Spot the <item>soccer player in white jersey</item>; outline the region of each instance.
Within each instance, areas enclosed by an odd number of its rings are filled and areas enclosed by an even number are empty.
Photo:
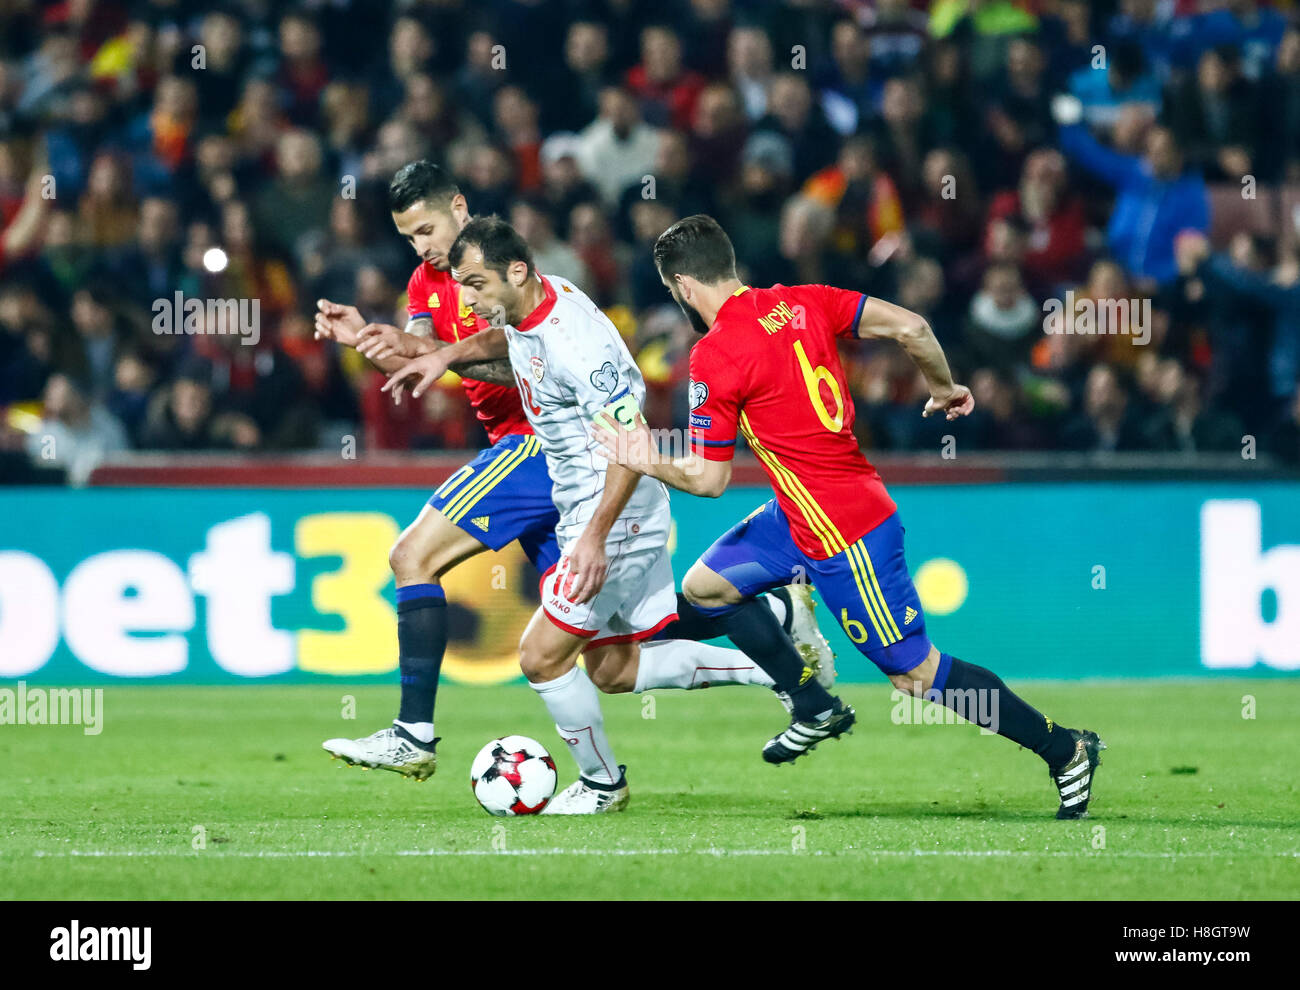
[[[591,436],[591,423],[599,417],[631,422],[644,400],[644,381],[616,328],[581,290],[565,279],[536,273],[526,244],[506,222],[493,217],[471,220],[454,243],[449,258],[464,301],[495,327],[416,359],[393,373],[384,389],[397,395],[407,386],[417,398],[455,362],[509,356],[528,419],[547,456],[560,523],[556,530],[562,557],[541,579],[541,601],[520,642],[520,668],[543,700],[579,767],[579,779],[551,802],[545,814],[587,814],[622,810],[629,800],[626,776],[605,734],[598,695],[591,679],[632,688],[642,644],[680,621],[707,622],[713,617],[681,612],[689,607],[676,593],[667,544],[671,522],[667,491],[661,483],[604,460]],[[770,674],[787,702],[831,708],[835,703],[787,637],[767,635],[737,642],[747,656]],[[736,637],[748,618],[758,624],[772,613],[762,606],[713,634]],[[585,653],[586,672],[575,664],[579,653]],[[741,659],[736,652],[713,647],[719,654]]]

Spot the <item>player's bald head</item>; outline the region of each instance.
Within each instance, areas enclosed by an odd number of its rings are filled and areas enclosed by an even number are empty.
[[[508,270],[515,262],[524,262],[528,276],[533,274],[534,266],[531,251],[523,237],[508,223],[500,217],[494,215],[472,219],[462,230],[451,247],[449,258],[453,271],[464,268],[471,261],[505,278]]]

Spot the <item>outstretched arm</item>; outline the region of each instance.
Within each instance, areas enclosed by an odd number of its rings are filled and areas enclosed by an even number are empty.
[[[1223,254],[1212,254],[1205,262],[1200,271],[1210,280],[1271,307],[1280,308],[1297,299],[1297,288],[1278,285],[1269,277],[1237,266]]]
[[[1089,133],[1083,124],[1075,124],[1059,128],[1058,134],[1059,144],[1065,155],[1102,180],[1113,186],[1122,185],[1136,166],[1136,158],[1116,151],[1103,145]]]
[[[901,346],[924,375],[931,394],[922,416],[944,411],[949,421],[968,414],[974,409],[974,400],[968,388],[954,383],[950,369],[942,349],[927,321],[917,313],[878,298],[870,297],[864,302],[857,327],[857,336],[864,339],[891,339]]]
[[[409,322],[405,333],[392,326],[379,324],[368,324],[359,334],[358,351],[383,371],[390,373],[409,360],[452,345],[432,335],[432,324],[428,317],[418,317]],[[501,358],[483,361],[454,361],[449,369],[464,377],[504,385],[515,385],[508,359]]]
[[[478,364],[505,359],[508,354],[508,344],[504,329],[492,328],[464,338],[458,342],[433,349],[401,365],[392,372],[382,390],[393,394],[395,401],[400,399],[401,389],[413,381],[412,396],[416,399],[452,367]],[[508,381],[513,385],[513,377]]]

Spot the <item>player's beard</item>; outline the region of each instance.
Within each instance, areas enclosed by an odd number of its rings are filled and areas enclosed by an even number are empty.
[[[674,294],[678,304],[687,318],[693,331],[700,335],[708,334],[710,326],[706,323],[696,310],[685,301]]]

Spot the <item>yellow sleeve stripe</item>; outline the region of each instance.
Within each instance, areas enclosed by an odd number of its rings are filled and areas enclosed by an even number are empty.
[[[536,444],[536,438],[530,436],[512,452],[503,453],[493,460],[490,465],[473,484],[469,486],[454,499],[444,511],[449,521],[456,523],[484,496],[495,487],[520,463],[530,455]]]
[[[745,413],[740,414],[741,429],[753,450],[771,469],[778,478],[782,488],[799,507],[809,526],[819,537],[828,556],[832,556],[845,550],[848,544],[814,498],[794,473],[780,463],[776,455],[759,443]]]

